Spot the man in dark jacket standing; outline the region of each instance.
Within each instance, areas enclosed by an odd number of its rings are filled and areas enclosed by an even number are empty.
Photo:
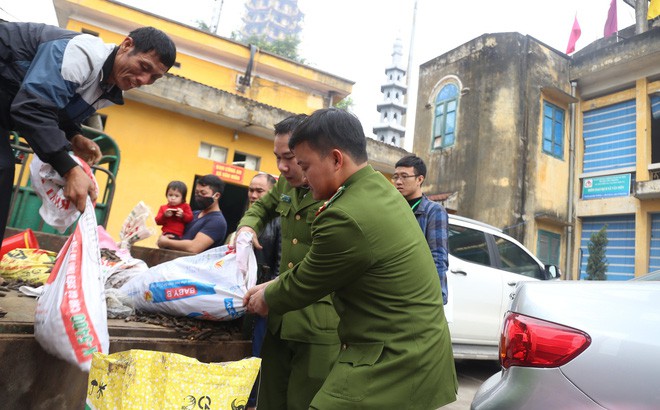
[[[66,179],[65,195],[77,209],[83,211],[88,193],[95,200],[94,183],[68,154],[70,150],[89,163],[97,162],[101,157],[99,146],[81,134],[81,123],[99,109],[112,104],[123,104],[122,92],[154,82],[163,76],[175,62],[176,50],[174,43],[164,32],[151,27],[139,28],[131,32],[120,45],[106,44],[98,37],[37,23],[1,23],[0,28],[0,239],[4,236],[11,197],[15,165],[8,137],[8,131],[15,131],[25,138],[38,157],[53,166],[56,171]]]

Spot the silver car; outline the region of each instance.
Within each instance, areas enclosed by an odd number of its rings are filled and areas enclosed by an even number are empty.
[[[660,270],[656,270],[647,274],[633,278],[633,279],[630,280],[637,281],[660,281]]]
[[[500,346],[500,360],[502,370],[484,382],[474,397],[471,408],[476,410],[491,409],[660,409],[660,282],[553,281],[549,282],[525,282],[520,285],[504,321]]]

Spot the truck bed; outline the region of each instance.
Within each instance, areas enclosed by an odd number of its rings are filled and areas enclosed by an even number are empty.
[[[51,410],[58,409],[84,409],[88,374],[69,364],[45,352],[34,338],[34,315],[37,299],[20,295],[16,290],[9,290],[0,300],[0,308],[8,312],[0,320],[0,395],[3,399],[2,408],[14,408]],[[241,333],[234,330],[241,324],[229,323],[217,325],[226,327],[226,331],[221,340],[193,340],[175,329],[148,323],[118,319],[108,319],[110,342],[110,353],[132,349],[139,349],[178,353],[206,362],[234,361],[251,356],[251,342],[243,339]],[[134,247],[132,251],[133,256],[143,260],[150,266],[188,254],[157,249]],[[66,238],[55,235],[36,233],[41,249],[58,251]],[[6,237],[18,232],[8,229]]]

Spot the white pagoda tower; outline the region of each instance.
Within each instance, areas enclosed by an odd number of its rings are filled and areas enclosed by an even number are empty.
[[[403,147],[405,135],[404,116],[406,113],[406,106],[404,97],[407,91],[406,80],[405,81],[406,70],[402,63],[402,40],[397,38],[393,47],[392,60],[392,64],[385,70],[386,78],[385,83],[380,87],[383,94],[383,102],[377,105],[377,110],[380,114],[380,122],[373,129],[373,131],[379,141],[400,147]]]

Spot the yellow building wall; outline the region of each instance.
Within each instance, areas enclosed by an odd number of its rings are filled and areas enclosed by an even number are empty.
[[[577,207],[576,239],[573,255],[576,275],[579,270],[579,257],[580,239],[582,234],[581,217],[587,217],[624,214],[635,214],[635,262],[634,275],[639,276],[648,273],[651,232],[651,214],[660,212],[660,199],[650,199],[640,200],[633,196],[625,197],[587,200],[578,200]],[[648,167],[651,162],[651,151],[652,145],[651,138],[649,98],[650,94],[660,90],[660,81],[649,82],[645,79],[639,79],[633,88],[594,99],[580,102],[580,110],[582,114],[586,111],[634,99],[636,103],[636,181],[645,181],[649,179]],[[578,125],[578,141],[582,141],[582,115],[580,115]],[[584,153],[583,144],[578,144],[578,158],[582,158]],[[578,190],[577,195],[581,194]]]
[[[198,157],[198,150],[201,142],[228,148],[227,158],[230,163],[236,150],[254,155],[261,156],[261,170],[277,175],[278,173],[272,150],[272,141],[241,133],[238,140],[233,139],[233,130],[220,126],[132,101],[127,100],[124,107],[114,106],[108,107],[98,112],[108,115],[105,132],[116,141],[121,153],[120,165],[116,181],[117,185],[108,223],[107,230],[113,237],[117,238],[125,217],[138,202],[142,201],[150,207],[154,217],[159,206],[165,203],[165,188],[171,180],[182,180],[188,187],[188,198],[194,188],[192,184],[196,175],[203,175],[213,173],[214,161]],[[246,169],[241,185],[247,186],[256,172]],[[155,246],[155,237],[139,243],[143,246]],[[151,218],[150,225],[156,226]],[[157,227],[157,234],[161,230]]]
[[[569,154],[570,142],[569,137],[570,125],[569,121],[570,115],[569,107],[565,104],[543,96],[540,104],[541,108],[539,122],[539,129],[536,131],[540,141],[538,155],[536,156],[537,164],[537,169],[535,187],[536,209],[559,210],[560,213],[565,214],[568,201],[568,191],[565,187],[569,176]],[[565,110],[565,119],[564,134],[563,138],[564,144],[563,158],[558,158],[543,152],[542,142],[543,134],[543,102],[546,101],[556,106]]]
[[[538,152],[536,156],[534,192],[535,209],[541,210],[545,213],[557,213],[549,216],[558,221],[557,225],[545,220],[534,220],[530,225],[534,228],[527,231],[527,235],[529,239],[530,248],[537,255],[539,254],[538,243],[538,231],[543,230],[561,235],[560,248],[560,259],[559,266],[564,266],[566,257],[566,238],[564,225],[558,222],[567,220],[567,207],[569,195],[566,183],[569,177],[570,121],[570,110],[568,104],[556,100],[542,94],[540,102],[539,123],[537,134],[539,139]],[[543,120],[544,112],[543,105],[545,101],[565,110],[564,143],[563,158],[558,158],[543,152],[542,140],[543,136]]]
[[[322,96],[309,94],[300,90],[285,86],[260,78],[253,78],[250,87],[246,87],[244,92],[237,91],[236,82],[237,77],[245,72],[235,70],[177,52],[177,62],[181,67],[172,67],[169,73],[193,80],[211,87],[227,91],[268,105],[275,106],[294,113],[310,113],[318,109],[323,108],[324,100]],[[105,42],[118,44],[126,37],[103,29],[97,26],[83,23],[72,19],[67,26],[69,30],[80,31],[84,28],[96,32]]]
[[[534,249],[536,250],[535,255],[539,255],[538,243],[539,235],[539,230],[550,232],[559,235],[561,238],[560,242],[559,255],[559,260],[557,266],[560,267],[565,266],[566,254],[565,249],[566,247],[565,242],[564,227],[549,223],[541,221],[536,221],[536,228],[534,231]]]
[[[177,59],[181,68],[173,67],[169,72],[206,85],[238,94],[250,99],[296,113],[310,113],[317,109],[323,108],[324,96],[311,94],[306,90],[284,86],[262,78],[258,78],[260,67],[268,66],[283,70],[297,77],[309,80],[319,80],[325,76],[330,77],[308,67],[277,57],[259,52],[256,54],[253,72],[253,83],[242,92],[237,91],[236,77],[244,74],[246,67],[240,67],[240,70],[223,66],[192,56],[181,53],[182,49],[178,47]],[[154,26],[168,33],[173,39],[182,38],[194,43],[202,45],[211,53],[217,54],[220,62],[223,54],[229,54],[249,59],[249,49],[244,45],[186,26],[103,0],[68,0],[73,3],[131,21],[143,26]],[[118,44],[125,38],[125,34],[117,34],[95,25],[90,24],[71,18],[65,27],[74,31],[80,31],[84,28],[95,32],[107,42]],[[350,93],[351,86],[345,81],[340,80],[336,83]]]
[[[155,236],[139,243],[139,245],[154,247],[160,230],[153,220],[159,206],[165,203],[165,189],[169,181],[180,180],[188,185],[188,199],[193,189],[194,176],[214,173],[214,161],[198,157],[198,150],[202,142],[227,148],[227,162],[231,163],[236,151],[261,158],[259,170],[276,175],[278,171],[273,153],[273,141],[240,132],[238,139],[234,139],[234,130],[148,105],[125,99],[125,105],[108,107],[98,112],[107,116],[105,132],[117,142],[121,156],[116,188],[106,230],[116,239],[126,217],[138,202],[142,201],[151,208],[152,214],[148,222],[157,231]],[[177,62],[181,66],[170,68],[170,73],[271,106],[295,113],[310,113],[324,106],[324,96],[299,86],[289,86],[273,82],[268,76],[258,77],[267,68],[286,73],[287,78],[329,84],[350,94],[353,83],[291,61],[260,52],[256,54],[251,86],[241,92],[236,85],[237,76],[244,74],[245,67],[222,65],[227,55],[243,61],[249,60],[249,49],[244,45],[115,3],[103,0],[66,0],[73,10],[84,8],[107,15],[109,21],[123,21],[138,26],[154,26],[164,31],[173,38],[177,47]],[[109,31],[112,24],[89,23],[81,9],[79,13],[73,12],[66,25],[67,29],[80,32],[84,29],[97,33],[107,43],[119,44],[127,34]],[[217,63],[197,56],[184,54],[191,45],[216,59]],[[239,185],[246,186],[257,172],[246,169]]]

